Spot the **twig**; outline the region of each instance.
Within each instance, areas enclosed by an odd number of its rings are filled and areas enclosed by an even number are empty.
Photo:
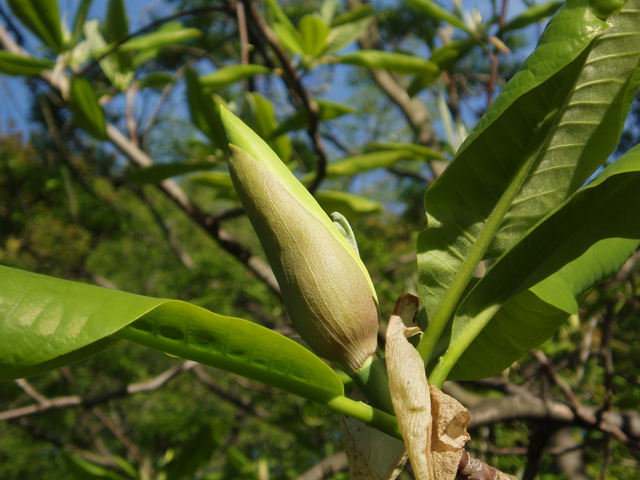
[[[492,68],[491,69],[491,73],[487,87],[487,100],[486,107],[488,108],[492,101],[495,88],[497,82],[500,57],[500,51],[495,47],[494,55],[490,55]],[[501,29],[504,25],[507,11],[508,4],[508,0],[503,0],[501,12],[498,23],[498,24]]]
[[[462,478],[468,480],[518,480],[517,477],[512,476],[502,472],[492,467],[472,456],[463,450],[463,454],[458,469],[458,475]]]
[[[137,147],[141,146],[140,145],[137,129],[138,129],[137,123],[134,117],[134,113],[133,111],[135,96],[138,90],[137,82],[132,82],[132,84],[127,88],[126,93],[126,100],[125,115],[126,123],[130,138],[133,144]]]
[[[49,410],[60,409],[76,406],[92,407],[92,406],[107,402],[112,399],[130,396],[138,393],[154,391],[161,387],[171,379],[183,372],[192,369],[196,364],[196,362],[186,361],[171,368],[154,378],[145,382],[130,384],[123,388],[98,396],[90,398],[84,398],[78,395],[74,396],[57,397],[52,399],[45,399],[35,405],[0,412],[0,421],[14,419],[44,412]]]
[[[344,452],[340,452],[325,458],[299,476],[294,480],[321,480],[332,476],[339,472],[348,468],[348,463],[346,455]]]
[[[290,86],[300,98],[308,114],[307,132],[310,138],[317,157],[317,162],[316,175],[314,179],[308,187],[309,191],[314,192],[318,187],[326,175],[326,168],[328,157],[319,131],[320,113],[320,109],[316,102],[311,99],[307,91],[303,85],[300,77],[297,72],[293,67],[287,54],[281,45],[277,36],[267,23],[258,9],[257,4],[251,4],[247,11],[248,16],[266,39],[278,58],[286,74],[285,78],[289,78]]]
[[[249,63],[249,52],[248,35],[246,22],[244,5],[241,1],[237,1],[235,5],[239,32],[241,51],[241,64],[245,65]]]

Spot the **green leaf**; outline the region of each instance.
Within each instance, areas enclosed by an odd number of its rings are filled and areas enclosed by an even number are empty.
[[[422,12],[432,17],[446,22],[468,33],[472,34],[474,32],[471,32],[463,20],[447,11],[434,1],[430,0],[407,0],[407,3],[410,7]]]
[[[265,4],[267,11],[271,16],[275,18],[276,22],[282,24],[286,25],[287,28],[295,31],[295,27],[291,22],[289,18],[284,11],[280,6],[278,0],[265,0]]]
[[[163,88],[168,85],[174,83],[176,79],[175,76],[167,72],[159,71],[147,74],[138,84],[139,89],[146,88],[150,88],[159,89]]]
[[[352,175],[379,168],[387,168],[392,166],[401,160],[406,159],[414,159],[415,157],[412,151],[383,151],[364,154],[351,157],[335,162],[328,164],[325,177],[329,179]],[[311,173],[300,179],[304,183],[311,180],[316,173]]]
[[[366,18],[371,17],[374,13],[374,9],[373,5],[369,4],[365,4],[349,10],[345,13],[341,14],[334,18],[330,25],[332,28],[341,26],[350,23],[356,22]]]
[[[606,20],[612,27],[596,40],[569,95],[565,99],[552,129],[549,133],[521,190],[518,194],[486,254],[486,258],[497,257],[513,245],[516,240],[552,209],[559,205],[584,184],[616,148],[632,101],[640,84],[640,1],[632,0],[623,12]]]
[[[189,177],[189,181],[193,184],[213,188],[216,194],[216,198],[234,201],[240,201],[234,187],[230,176],[228,172],[216,172],[218,171],[196,174]]]
[[[252,122],[250,122],[253,131],[266,141],[280,159],[286,163],[290,160],[292,151],[291,139],[285,135],[274,136],[273,133],[278,127],[278,123],[276,119],[273,103],[255,91],[246,96],[251,112]]]
[[[84,26],[92,0],[81,0],[77,7],[72,28],[72,32],[71,45],[74,46],[77,44],[80,39],[83,32]]]
[[[333,54],[347,47],[361,36],[369,26],[373,20],[373,15],[368,15],[361,18],[332,27],[328,36],[325,42],[325,47],[322,53],[325,55]]]
[[[229,371],[322,403],[343,394],[343,386],[333,370],[308,350],[286,337],[253,323],[241,319],[221,316],[184,302],[146,297],[58,279],[0,266],[0,333],[4,346],[0,353],[0,380],[8,380],[36,374],[91,356],[122,338],[184,358]]]
[[[0,50],[0,73],[13,76],[32,75],[36,75],[45,70],[51,69],[55,66],[55,62],[49,59],[29,57],[12,53],[5,50]]]
[[[339,1],[337,0],[324,0],[321,5],[319,14],[321,19],[325,24],[330,25],[334,17]]]
[[[299,32],[294,27],[289,24],[277,23],[272,27],[282,45],[288,50],[294,54],[304,56],[306,52],[303,45],[303,40]]]
[[[444,160],[447,158],[443,153],[421,145],[395,142],[374,142],[369,145],[369,149],[373,151],[403,150],[413,152],[417,157],[421,157],[425,160]]]
[[[509,299],[534,286],[559,270],[563,269],[560,278],[556,278],[556,284],[563,280],[576,297],[595,283],[613,273],[636,247],[640,238],[640,147],[636,147],[610,166],[591,184],[576,193],[566,202],[541,221],[494,265],[463,301],[454,319],[450,351],[443,358],[449,366],[455,361]],[[600,242],[605,239],[630,239],[625,241]]]
[[[440,71],[439,67],[430,61],[416,56],[382,51],[378,50],[362,50],[355,52],[341,55],[335,60],[339,63],[356,65],[368,68],[374,68],[383,69],[405,74],[421,75],[428,74],[435,76]]]
[[[320,110],[320,121],[326,121],[340,117],[348,114],[355,113],[356,109],[348,105],[322,99],[314,99]],[[285,119],[278,128],[271,133],[272,138],[288,133],[288,132],[305,128],[308,122],[308,115],[306,110],[303,106],[293,114]]]
[[[185,71],[185,78],[187,86],[186,92],[190,113],[190,117],[193,124],[204,133],[215,146],[225,152],[227,151],[227,143],[220,119],[219,107],[214,100],[212,96],[206,93],[195,72],[189,66]]]
[[[105,14],[103,26],[104,37],[108,43],[115,43],[129,35],[129,27],[124,0],[109,0]],[[127,54],[121,50],[117,50],[112,54],[119,71],[123,72],[129,68],[129,59]]]
[[[6,0],[13,14],[35,35],[53,50],[58,53],[64,50],[64,45],[60,23],[58,5],[56,0]]]
[[[188,39],[202,36],[202,31],[195,28],[186,28],[177,22],[172,22],[164,25],[156,31],[148,34],[132,38],[120,46],[119,50],[124,52],[133,51],[155,49],[161,48],[165,46],[178,44]]]
[[[103,27],[104,36],[107,41],[111,43],[115,43],[129,35],[129,25],[124,0],[109,0],[107,6]]]
[[[500,33],[502,33],[523,28],[533,23],[538,22],[554,15],[562,6],[564,2],[562,1],[551,1],[540,4],[531,6],[526,10],[509,21],[500,29]]]
[[[297,26],[302,40],[301,44],[304,52],[314,58],[316,58],[324,49],[327,38],[329,34],[329,28],[317,15],[304,15]]]
[[[216,165],[211,162],[177,162],[175,163],[167,163],[157,164],[141,168],[132,172],[127,178],[129,182],[140,185],[145,184],[157,183],[169,178],[193,172],[213,169]]]
[[[100,140],[107,140],[106,129],[105,112],[98,102],[95,92],[88,81],[82,77],[75,76],[71,78],[69,96],[69,107],[72,113],[73,119],[76,125],[84,130],[88,133]]]
[[[475,46],[480,45],[479,41],[472,37],[462,40],[454,40],[440,47],[433,49],[430,61],[438,66],[440,71],[445,70],[465,57]],[[429,72],[414,78],[406,91],[412,97],[424,89],[429,87],[438,77],[438,73]]]
[[[589,53],[588,45],[602,32],[608,28],[608,24],[594,17],[579,0],[569,0],[559,14],[552,19],[540,40],[537,48],[503,90],[465,141],[446,170],[427,190],[425,197],[428,226],[418,237],[419,293],[430,321],[430,329],[422,337],[419,348],[423,356],[428,357],[440,334],[454,310],[475,268],[484,255],[529,174],[546,169],[535,163],[537,156],[555,127],[566,98],[574,86]],[[557,177],[563,177],[560,173],[552,172]]]
[[[111,470],[91,462],[76,454],[64,450],[61,454],[63,462],[68,473],[73,480],[126,480],[125,478]]]
[[[266,74],[270,72],[269,68],[259,65],[251,65],[253,64],[241,65],[232,65],[219,68],[215,72],[200,77],[200,81],[203,86],[212,90],[218,90],[232,84],[250,77],[257,74]]]
[[[339,191],[333,191],[319,190],[314,193],[314,196],[320,205],[327,214],[338,212],[352,220],[360,217],[366,214],[379,213],[384,211],[383,206],[379,203],[362,196],[347,193]]]

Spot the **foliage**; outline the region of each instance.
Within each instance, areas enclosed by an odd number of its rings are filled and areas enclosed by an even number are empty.
[[[4,411],[0,449],[0,477],[147,479],[292,478],[336,451],[338,411],[399,439],[396,400],[403,384],[395,370],[390,395],[384,359],[384,330],[402,289],[417,290],[424,308],[417,319],[423,332],[410,351],[431,383],[462,401],[471,412],[469,452],[499,468],[529,479],[601,473],[612,478],[632,478],[640,442],[640,433],[631,420],[639,402],[637,284],[639,146],[610,161],[621,134],[630,147],[638,134],[624,124],[640,83],[639,0],[607,2],[572,0],[527,6],[512,15],[493,1],[490,16],[424,0],[380,6],[330,0],[315,4],[175,2],[176,12],[136,31],[130,27],[126,1],[110,0],[101,18],[94,18],[91,1],[79,1],[74,15],[61,15],[56,2],[7,2],[19,25],[6,24],[19,42],[26,31],[37,38],[40,47],[25,50],[1,27],[0,73],[25,78],[32,89],[34,132],[27,142],[10,134],[2,138],[0,181],[0,380],[0,402]],[[534,25],[551,17],[534,50],[520,66],[512,59]],[[487,402],[508,402],[518,395],[520,411],[487,421],[481,412]],[[522,404],[566,399],[571,409],[548,409],[538,418]],[[578,470],[572,472],[559,455],[543,457],[544,447],[579,452]],[[466,104],[488,106],[472,130]],[[352,85],[338,93],[331,80],[346,71]],[[166,101],[189,109],[182,119],[164,107]],[[29,400],[50,413],[31,420]],[[532,420],[525,435],[506,422]],[[38,455],[27,437],[43,446],[40,460],[24,461]],[[141,106],[149,100],[157,103],[151,114]],[[351,398],[356,385],[367,402]],[[466,380],[465,388],[444,380]],[[83,404],[83,413],[65,408]]]

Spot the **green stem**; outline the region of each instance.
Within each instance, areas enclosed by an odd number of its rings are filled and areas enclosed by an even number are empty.
[[[522,164],[487,219],[481,232],[461,266],[454,280],[449,287],[438,309],[433,317],[429,322],[428,326],[417,348],[424,362],[428,364],[438,341],[447,323],[454,312],[477,266],[482,259],[503,221],[538,155],[543,142],[536,142],[537,138],[533,138],[532,144],[537,145]],[[552,114],[545,121],[538,131],[536,137],[545,136],[554,124],[557,114]]]
[[[372,406],[382,410],[388,414],[395,415],[394,409],[392,403],[389,389],[387,372],[383,361],[374,353],[366,360],[358,371],[351,375],[354,382],[367,399]]]
[[[325,404],[331,408],[340,413],[347,415],[398,439],[402,439],[402,435],[399,428],[396,417],[377,409],[363,403],[355,401],[343,396],[334,398]]]
[[[487,308],[479,314],[473,318],[471,322],[456,339],[454,343],[449,347],[446,353],[442,356],[433,370],[429,377],[429,382],[439,388],[441,388],[449,373],[455,364],[468,347],[487,324],[500,309],[503,305],[499,304]]]

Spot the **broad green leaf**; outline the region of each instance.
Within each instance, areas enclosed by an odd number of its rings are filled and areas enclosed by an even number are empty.
[[[317,15],[304,15],[298,25],[298,29],[302,41],[301,44],[304,52],[314,58],[318,56],[324,49],[326,40],[329,34],[329,28]]]
[[[400,73],[417,75],[432,74],[434,77],[440,71],[439,67],[430,61],[422,58],[411,55],[375,50],[361,50],[356,52],[344,54],[338,57],[336,61],[340,63],[356,65],[368,68],[375,68],[388,70]]]
[[[285,135],[273,136],[273,132],[278,128],[278,123],[276,119],[273,103],[255,91],[246,96],[251,112],[251,126],[254,132],[267,141],[268,144],[282,161],[286,163],[290,160],[292,150],[291,139]]]
[[[617,146],[632,101],[640,84],[640,1],[632,0],[624,11],[606,20],[612,27],[594,42],[592,49],[572,89],[558,113],[555,124],[549,133],[521,190],[515,199],[485,257],[497,257],[505,251],[525,232],[549,211],[566,200],[575,191],[602,165]]]
[[[348,114],[355,113],[356,109],[351,106],[323,99],[314,99],[320,110],[320,120],[325,121],[337,118]],[[278,128],[271,133],[272,138],[282,135],[288,132],[305,128],[308,122],[308,115],[306,110],[303,106],[293,114],[282,121]]]
[[[374,9],[373,5],[369,4],[365,4],[352,9],[351,9],[346,12],[335,17],[331,23],[332,31],[336,27],[361,20],[365,18],[370,17],[374,14]]]
[[[280,6],[278,0],[265,0],[265,5],[269,14],[274,18],[276,22],[286,25],[290,29],[295,31],[295,27],[294,27],[289,18]]]
[[[83,32],[84,26],[92,0],[81,0],[77,7],[73,23],[71,35],[72,35],[71,42],[71,46],[75,46],[80,39]]]
[[[499,374],[524,355],[527,351],[540,345],[550,336],[573,314],[577,313],[578,307],[576,299],[593,287],[605,280],[619,269],[638,246],[638,240],[612,238],[598,242],[577,259],[566,265],[560,270],[528,290],[507,301],[470,345],[455,365],[448,378],[452,380],[470,380],[488,377]]]
[[[369,145],[369,149],[373,151],[401,150],[413,152],[417,157],[421,157],[426,160],[430,160],[434,159],[439,160],[443,160],[447,158],[443,153],[421,145],[395,142],[374,142]]]
[[[8,380],[36,374],[91,356],[122,339],[128,340],[184,358],[242,375],[321,403],[343,394],[343,386],[333,370],[312,353],[292,340],[256,324],[237,318],[225,317],[181,301],[150,298],[54,278],[0,266],[0,335],[4,341],[0,355],[0,380]]]
[[[144,184],[157,183],[169,178],[193,172],[213,169],[216,165],[211,162],[177,162],[175,163],[167,163],[157,164],[141,168],[132,172],[127,178],[129,182],[140,185]]]
[[[167,72],[157,71],[149,74],[142,78],[138,84],[139,89],[146,88],[152,88],[159,89],[163,88],[168,85],[174,83],[176,79],[175,76]]]
[[[201,30],[194,28],[186,28],[177,22],[172,22],[166,24],[161,28],[154,32],[136,37],[129,40],[120,46],[119,50],[124,52],[153,49],[157,49],[166,46],[180,43],[187,39],[200,37],[203,34]]]
[[[103,27],[104,37],[108,43],[115,43],[129,35],[129,27],[124,0],[108,0]],[[119,50],[112,54],[120,72],[124,72],[128,66],[128,55]]]
[[[232,84],[250,77],[257,74],[266,74],[270,72],[269,68],[259,65],[244,65],[240,64],[238,65],[232,65],[219,68],[215,72],[200,77],[200,81],[203,86],[212,90],[218,90]]]
[[[368,153],[351,157],[335,162],[328,164],[326,170],[326,177],[330,179],[345,176],[349,176],[379,168],[387,168],[392,166],[401,160],[406,159],[414,159],[415,155],[410,151],[384,151]],[[303,183],[312,179],[315,174],[312,173],[300,179]]]
[[[18,76],[27,75],[36,75],[45,70],[51,69],[55,66],[55,62],[49,59],[29,57],[12,53],[5,50],[0,50],[0,73],[8,75]]]
[[[114,43],[129,35],[129,25],[124,0],[108,0],[103,27],[104,37],[109,43]]]
[[[277,23],[272,27],[282,45],[288,50],[294,54],[297,54],[302,56],[306,54],[303,44],[303,40],[299,32],[289,24],[281,23]]]
[[[72,480],[126,480],[126,478],[107,468],[89,461],[78,455],[64,450],[61,454],[66,470]]]
[[[569,0],[559,14],[552,19],[540,40],[538,46],[511,81],[507,84],[461,147],[445,171],[427,190],[424,201],[429,226],[418,237],[419,292],[431,323],[444,300],[445,307],[438,315],[438,329],[444,326],[477,265],[482,258],[526,178],[556,121],[565,99],[579,75],[589,52],[588,46],[597,36],[608,28],[608,24],[598,19],[577,0]],[[421,338],[421,351],[425,356],[440,335],[434,328]]]
[[[636,147],[604,170],[594,182],[577,192],[563,204],[542,220],[508,251],[499,260],[485,275],[464,300],[454,318],[450,351],[446,353],[453,359],[460,355],[509,299],[534,286],[572,262],[555,282],[561,282],[563,275],[568,290],[579,294],[597,281],[608,276],[621,266],[640,239],[640,147]],[[629,239],[624,241],[613,242],[597,244],[606,239]],[[544,294],[545,289],[533,289]],[[590,250],[595,247],[597,255]]]
[[[531,6],[526,10],[512,19],[503,26],[499,31],[502,33],[523,28],[529,25],[540,21],[552,16],[560,9],[564,2],[562,1],[551,1],[540,4]]]
[[[365,214],[378,213],[385,211],[383,206],[379,203],[362,196],[347,193],[339,191],[333,191],[319,190],[314,193],[314,196],[327,215],[337,211],[349,219],[358,218]]]
[[[336,9],[337,9],[339,2],[338,0],[324,0],[321,5],[319,14],[321,19],[325,24],[330,25],[334,17]]]
[[[64,50],[64,45],[59,15],[58,4],[56,0],[6,0],[13,14],[35,35],[54,51],[59,53]]]
[[[325,47],[322,53],[325,55],[333,54],[347,47],[361,36],[369,26],[373,20],[373,15],[366,15],[361,18],[344,23],[337,26],[333,25],[325,42]]]
[[[96,94],[88,81],[82,77],[73,76],[70,83],[69,100],[69,105],[75,124],[93,136],[100,140],[106,140],[106,131],[105,112],[98,102]]]
[[[463,20],[447,11],[433,0],[407,0],[407,3],[410,7],[427,14],[432,17],[446,22],[468,33],[472,33]]]
[[[214,100],[212,96],[206,93],[196,74],[189,66],[185,71],[185,78],[187,86],[186,92],[190,113],[191,122],[206,135],[215,147],[220,149],[225,153],[227,149],[226,139],[220,118],[219,107]]]

